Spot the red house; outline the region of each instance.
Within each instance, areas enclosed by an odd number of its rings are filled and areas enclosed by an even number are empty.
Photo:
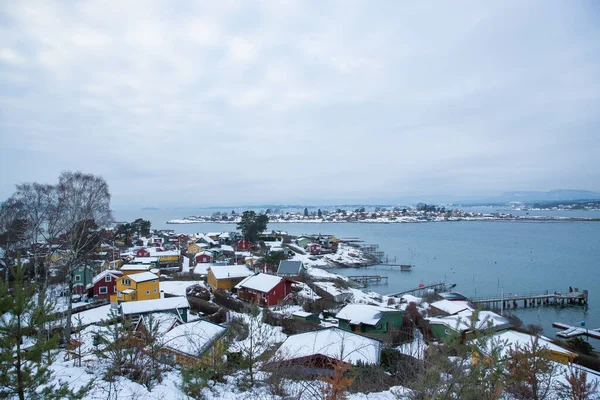
[[[143,248],[136,251],[136,257],[148,257],[150,256],[150,252],[145,248]]]
[[[211,262],[212,257],[212,253],[206,251],[204,252],[198,253],[195,258],[196,263],[207,263]]]
[[[312,243],[307,245],[307,248],[310,254],[314,255],[316,254],[320,254],[321,252],[321,247],[320,245],[315,243]]]
[[[272,306],[281,303],[286,297],[292,293],[292,284],[296,282],[287,278],[261,273],[249,276],[234,287],[237,289],[238,297],[248,301],[255,301],[259,304],[267,306]]]
[[[123,276],[123,272],[116,270],[105,270],[97,275],[93,278],[91,286],[88,287],[88,297],[95,297],[99,299],[105,299],[110,300],[110,295],[116,293],[116,281]]]
[[[239,251],[240,250],[249,250],[250,248],[250,243],[248,240],[244,239],[237,241],[236,245]]]

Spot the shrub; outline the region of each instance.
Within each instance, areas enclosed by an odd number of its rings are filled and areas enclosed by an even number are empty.
[[[219,305],[227,308],[231,310],[239,312],[243,312],[247,309],[247,305],[241,301],[232,297],[227,291],[220,289],[214,292],[214,302]]]

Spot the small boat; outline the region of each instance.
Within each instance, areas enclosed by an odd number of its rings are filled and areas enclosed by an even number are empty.
[[[413,265],[403,264],[400,265],[400,270],[403,271],[410,271],[413,267]]]

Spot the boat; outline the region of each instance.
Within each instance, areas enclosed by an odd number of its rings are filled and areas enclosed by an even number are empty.
[[[405,264],[401,264],[400,266],[400,270],[403,271],[410,271],[414,266],[415,265]]]

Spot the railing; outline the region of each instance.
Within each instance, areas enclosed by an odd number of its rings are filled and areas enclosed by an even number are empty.
[[[569,289],[563,291],[557,290],[545,290],[541,291],[521,292],[510,292],[498,293],[494,295],[478,296],[468,298],[472,301],[501,300],[502,299],[507,300],[511,300],[515,298],[531,298],[545,296],[549,296],[558,295],[562,294],[569,293]],[[584,293],[580,292],[572,292],[575,293]]]

